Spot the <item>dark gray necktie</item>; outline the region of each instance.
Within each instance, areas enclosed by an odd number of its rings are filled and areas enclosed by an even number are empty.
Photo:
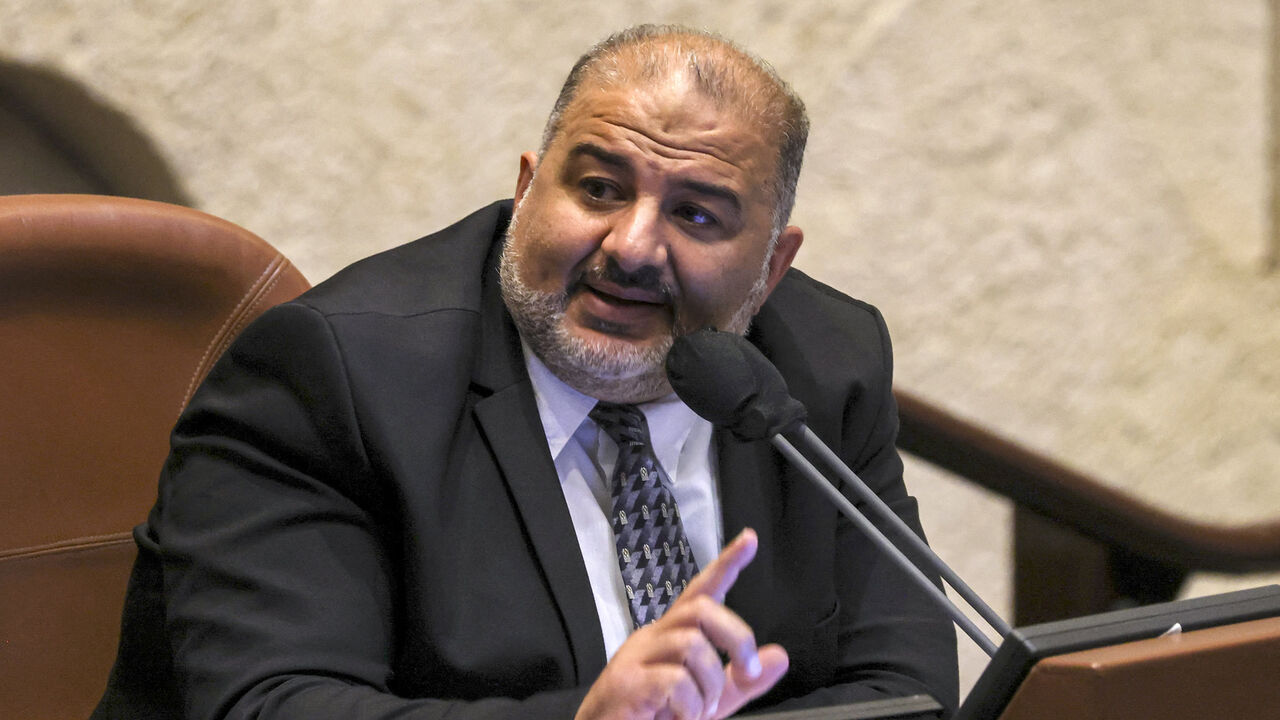
[[[655,458],[644,414],[636,406],[599,402],[589,415],[618,445],[618,457],[612,480],[612,511],[610,519],[614,532],[619,563],[635,627],[639,627],[659,618],[697,572],[697,566],[685,535],[669,480]]]

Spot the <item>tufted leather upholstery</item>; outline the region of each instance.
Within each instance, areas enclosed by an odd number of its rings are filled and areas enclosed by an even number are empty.
[[[264,309],[302,293],[309,284],[287,259],[261,239],[236,225],[188,208],[135,199],[77,195],[0,196],[0,718],[86,718],[104,689],[116,648],[124,591],[135,552],[129,530],[143,520],[154,498],[157,474],[167,453],[169,429],[202,378],[235,335]]]

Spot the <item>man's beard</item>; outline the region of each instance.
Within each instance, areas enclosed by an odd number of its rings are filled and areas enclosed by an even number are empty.
[[[681,297],[670,288],[656,284],[657,273],[645,272],[627,274],[611,262],[589,266],[563,292],[544,292],[530,287],[522,276],[519,252],[512,243],[520,215],[518,205],[507,230],[501,257],[500,274],[502,295],[522,338],[555,375],[571,387],[587,395],[612,402],[639,403],[659,398],[671,392],[664,366],[666,356],[676,338],[701,328],[690,324],[681,311]],[[605,337],[589,340],[573,335],[568,329],[566,314],[571,292],[590,278],[604,279],[623,287],[641,286],[660,292],[670,305],[673,319],[671,332],[654,345],[638,347],[624,340]],[[744,301],[720,330],[745,334],[758,303],[766,293],[771,247],[756,281]]]

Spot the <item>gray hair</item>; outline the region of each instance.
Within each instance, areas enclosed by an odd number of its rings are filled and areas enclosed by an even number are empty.
[[[577,60],[566,79],[546,123],[541,141],[540,155],[545,153],[560,131],[563,116],[587,78],[608,87],[638,80],[658,82],[683,69],[701,93],[716,103],[731,106],[754,119],[778,140],[777,169],[769,187],[774,200],[772,237],[775,241],[789,220],[794,201],[810,124],[802,100],[768,63],[716,34],[676,25],[640,25],[616,33],[595,45]],[[620,60],[624,57],[637,61],[623,66]]]

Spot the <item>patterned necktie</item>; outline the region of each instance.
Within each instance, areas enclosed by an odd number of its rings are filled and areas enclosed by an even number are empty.
[[[681,523],[680,516],[665,473],[658,464],[652,447],[645,417],[636,406],[599,402],[589,415],[618,445],[618,456],[612,480],[613,501],[610,522],[614,531],[619,563],[635,627],[639,627],[659,618],[698,571]]]

